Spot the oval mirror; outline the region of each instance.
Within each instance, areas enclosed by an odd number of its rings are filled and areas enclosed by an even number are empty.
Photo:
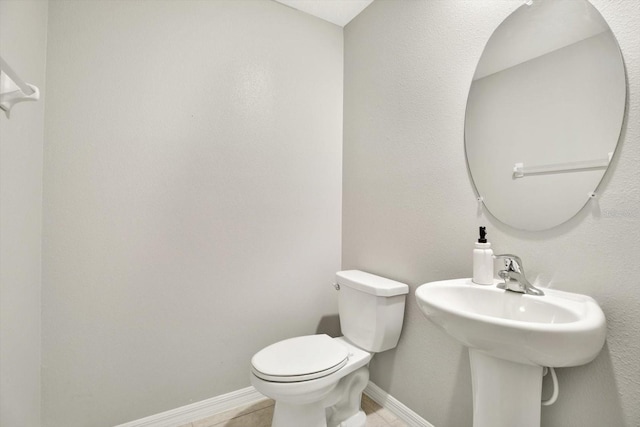
[[[522,5],[503,21],[488,40],[475,72],[468,97],[465,121],[465,148],[468,166],[478,194],[491,214],[501,221],[516,228],[528,230],[549,229],[570,219],[582,208],[600,183],[615,149],[620,135],[626,100],[625,72],[620,49],[614,36],[603,17],[587,0],[535,0]]]

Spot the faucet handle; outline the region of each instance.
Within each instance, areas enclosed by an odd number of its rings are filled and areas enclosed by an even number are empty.
[[[513,271],[519,273],[524,274],[523,264],[521,258],[516,255],[510,254],[501,254],[497,255],[494,255],[494,259],[500,259],[504,260],[505,268],[509,271]]]

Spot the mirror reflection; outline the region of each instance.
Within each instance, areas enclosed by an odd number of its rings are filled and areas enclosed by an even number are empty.
[[[585,204],[602,179],[618,142],[624,113],[626,92],[624,66],[616,39],[601,14],[587,0],[539,0],[520,7],[497,28],[487,43],[476,70],[469,93],[465,122],[465,146],[468,165],[478,193],[489,211],[498,219],[514,227],[527,230],[543,230],[559,225],[574,216]]]

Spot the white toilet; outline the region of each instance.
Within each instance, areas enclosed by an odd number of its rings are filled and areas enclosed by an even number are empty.
[[[361,395],[368,382],[369,374],[367,366],[374,354],[396,347],[402,329],[407,285],[358,270],[350,270],[336,273],[340,320],[343,337],[333,338],[323,334],[298,337],[284,340],[269,346],[255,354],[251,360],[252,368],[251,381],[256,390],[276,401],[272,427],[364,427],[366,417],[360,406]]]

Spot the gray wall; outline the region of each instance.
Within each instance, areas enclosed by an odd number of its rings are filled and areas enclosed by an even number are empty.
[[[171,1],[57,1],[50,3],[44,192],[43,301],[43,417],[45,426],[106,426],[136,419],[249,386],[249,358],[262,347],[286,337],[315,333],[324,315],[336,312],[334,291],[329,285],[340,266],[343,55],[342,29],[271,1]]]
[[[10,119],[0,110],[0,426],[40,426],[40,421],[41,305],[42,170],[44,113],[44,101],[19,103],[12,109]],[[48,2],[40,1],[0,1],[0,55],[27,82],[37,86],[45,94],[45,69]]]
[[[471,276],[471,253],[478,225],[486,224],[495,251],[516,253],[522,257],[531,277],[558,289],[589,294],[599,301],[608,319],[608,340],[597,360],[585,366],[558,370],[561,396],[555,405],[542,409],[542,426],[636,426],[640,424],[640,371],[636,362],[640,359],[640,237],[640,114],[638,100],[640,93],[640,3],[633,1],[593,0],[610,25],[621,46],[628,73],[628,104],[620,148],[601,187],[601,197],[565,224],[545,232],[524,232],[513,229],[480,212],[466,167],[463,146],[464,113],[468,89],[484,44],[498,24],[523,2],[499,1],[377,0],[345,28],[344,178],[343,189],[343,268],[359,268],[411,284],[403,334],[397,350],[376,355],[372,363],[372,380],[438,427],[470,426],[472,417],[471,384],[467,350],[423,318],[414,300],[415,287],[428,281]]]

